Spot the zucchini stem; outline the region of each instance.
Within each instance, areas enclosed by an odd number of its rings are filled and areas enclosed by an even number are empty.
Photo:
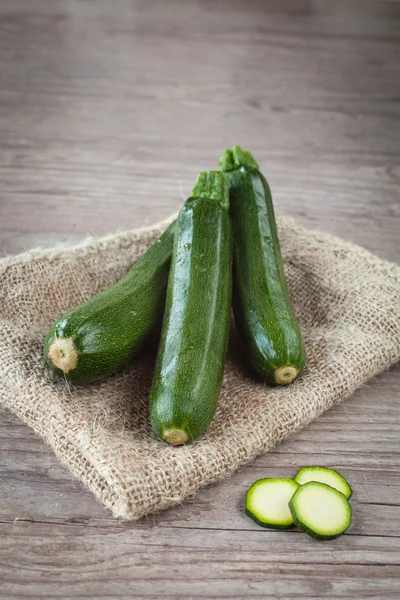
[[[210,171],[208,172],[200,172],[198,176],[194,187],[190,196],[190,199],[200,198],[219,202],[224,209],[229,210],[229,185],[227,176],[220,171]]]
[[[219,169],[224,172],[232,171],[240,168],[241,167],[251,168],[256,170],[260,170],[258,164],[254,158],[250,151],[242,149],[239,145],[235,145],[230,149],[225,150],[223,154],[220,158],[218,162]]]
[[[61,370],[66,374],[75,369],[78,361],[78,353],[73,342],[72,338],[55,338],[49,348],[48,357],[55,367]]]

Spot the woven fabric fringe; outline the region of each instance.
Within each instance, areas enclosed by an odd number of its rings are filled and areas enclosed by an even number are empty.
[[[148,400],[155,354],[147,352],[118,374],[102,382],[85,386],[68,387],[64,381],[54,382],[49,379],[43,357],[43,344],[46,331],[59,315],[119,280],[170,223],[98,239],[92,238],[75,247],[30,252],[0,261],[0,402],[30,426],[50,444],[56,454],[79,479],[119,518],[133,519],[177,504],[203,486],[227,477],[238,468],[293,434],[328,409],[351,395],[356,388],[400,359],[400,269],[395,265],[378,259],[365,250],[324,233],[303,229],[284,217],[278,224],[290,295],[305,338],[308,360],[304,374],[291,386],[273,389],[254,379],[243,362],[236,334],[233,329],[219,405],[214,421],[203,438],[183,447],[171,447],[153,437],[148,417]]]

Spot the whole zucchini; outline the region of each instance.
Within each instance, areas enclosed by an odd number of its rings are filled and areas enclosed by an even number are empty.
[[[225,174],[218,172],[200,173],[190,198],[184,203],[178,218],[166,299],[166,305],[151,394],[150,409],[151,422],[156,435],[171,444],[182,444],[201,435],[207,428],[214,415],[222,382],[228,342],[231,308],[232,235],[229,214],[228,184]]]
[[[122,280],[64,315],[55,323],[46,336],[44,351],[45,358],[52,372],[72,382],[80,383],[101,379],[119,370],[130,360],[161,321],[163,310],[175,229],[174,222],[147,252],[143,255]]]
[[[238,146],[234,146],[232,150],[226,150],[219,162],[219,168],[228,174],[229,182],[230,211],[232,220],[234,243],[234,283],[233,300],[235,321],[244,343],[246,355],[255,371],[270,384],[290,384],[301,372],[305,364],[306,356],[304,344],[290,301],[285,278],[270,189],[251,153],[243,150]]]

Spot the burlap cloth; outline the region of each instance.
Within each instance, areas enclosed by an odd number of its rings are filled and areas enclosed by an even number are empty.
[[[205,485],[227,477],[239,467],[293,434],[328,409],[351,395],[358,386],[400,359],[400,268],[375,257],[365,250],[326,234],[301,228],[281,217],[278,224],[290,293],[305,339],[308,356],[307,368],[301,378],[291,386],[272,389],[255,380],[245,368],[236,336],[233,330],[219,406],[213,423],[202,438],[184,447],[169,446],[153,437],[148,417],[148,400],[155,352],[148,351],[117,375],[97,384],[68,388],[63,380],[56,383],[49,380],[43,358],[43,343],[46,330],[64,312],[117,281],[166,227],[167,223],[149,228],[86,241],[78,246],[31,252],[0,260],[0,401],[45,439],[65,464],[118,518],[134,519],[179,503]]]

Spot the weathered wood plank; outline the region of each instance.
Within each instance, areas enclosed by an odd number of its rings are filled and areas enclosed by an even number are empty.
[[[64,2],[53,15],[46,3],[36,2],[31,12],[1,4],[0,39],[4,39],[1,56],[0,114],[2,211],[3,247],[8,253],[41,243],[53,243],[56,239],[71,240],[88,233],[99,234],[127,226],[127,215],[133,226],[165,217],[178,208],[199,169],[212,168],[223,147],[239,140],[252,147],[268,173],[278,208],[307,224],[334,230],[392,259],[397,238],[398,196],[398,139],[396,123],[400,85],[396,77],[396,9],[370,7],[361,32],[343,7],[331,14],[315,8],[311,17],[309,3],[301,1],[293,19],[290,1],[279,11],[252,0],[244,12],[239,3],[216,2],[205,11],[200,3],[189,3],[177,25],[174,11],[153,19],[156,10],[137,2],[128,3],[125,16],[110,15],[105,7],[91,10],[83,1],[79,19]],[[207,39],[193,30],[192,22],[209,34]],[[30,216],[27,220],[24,208],[29,198]],[[213,124],[212,136],[206,124]],[[223,30],[216,24],[224,20]],[[360,71],[369,75],[359,79]],[[19,52],[13,48],[17,39]]]
[[[282,532],[262,531],[198,531],[194,537],[192,530],[147,528],[142,530],[132,526],[127,530],[111,530],[107,532],[105,545],[104,531],[80,526],[17,523],[8,527],[10,535],[1,537],[0,546],[2,561],[7,560],[9,567],[3,582],[5,592],[19,593],[29,583],[29,596],[52,597],[80,597],[89,588],[94,597],[117,597],[124,594],[135,593],[139,596],[162,597],[167,582],[179,595],[193,597],[211,597],[209,591],[211,585],[212,597],[239,597],[244,593],[258,597],[267,591],[284,597],[298,586],[301,598],[307,596],[313,588],[330,598],[360,592],[362,585],[368,586],[369,594],[397,591],[400,584],[400,547],[395,539],[344,536],[325,546],[294,531],[285,533],[286,539],[282,545]],[[306,572],[308,576],[299,587],[299,580]],[[327,588],[324,582],[328,576],[330,582]],[[57,581],[57,594],[53,592]]]

